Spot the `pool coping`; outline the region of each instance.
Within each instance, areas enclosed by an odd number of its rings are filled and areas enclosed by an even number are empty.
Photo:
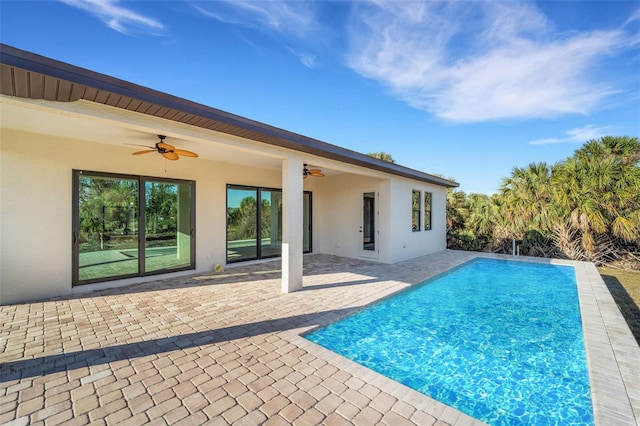
[[[575,270],[583,328],[595,425],[640,425],[640,349],[626,322],[597,269],[593,263],[565,260],[466,252],[470,256],[462,256],[457,264],[432,269],[423,279],[410,285],[414,285],[455,268],[475,258],[488,258],[573,266]],[[367,382],[383,388],[391,395],[420,409],[439,414],[441,419],[452,425],[479,425],[484,423],[459,411],[331,351],[304,338],[304,334],[340,319],[335,315],[330,314],[314,325],[280,332],[291,342],[329,363]],[[372,295],[360,301],[363,308],[407,288],[406,283],[399,282],[385,293]]]

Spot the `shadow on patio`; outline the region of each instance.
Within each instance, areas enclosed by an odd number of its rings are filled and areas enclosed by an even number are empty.
[[[116,295],[120,295],[160,291],[170,289],[237,284],[256,281],[272,282],[280,286],[281,270],[280,258],[268,261],[251,264],[234,265],[229,267],[222,273],[212,272],[197,273],[126,285],[119,287],[82,291],[72,295],[55,297],[42,300],[34,300],[13,304],[18,305],[40,302],[58,301]],[[357,279],[351,281],[331,282],[331,278],[325,279],[323,284],[311,283],[305,283],[305,289],[319,289],[362,284],[392,277],[398,271],[403,269],[402,262],[392,265],[370,261],[323,254],[312,254],[304,256],[304,269],[303,274],[305,278],[327,276],[338,273],[347,273],[357,275]],[[364,276],[371,279],[363,279]]]
[[[353,312],[359,308],[345,308],[329,311],[319,312],[225,327],[216,329],[118,345],[28,359],[8,362],[0,364],[0,383],[20,379],[45,375],[124,360],[166,353],[187,348],[197,347],[245,338],[263,334],[274,333],[306,326],[325,324],[329,318],[337,318]]]

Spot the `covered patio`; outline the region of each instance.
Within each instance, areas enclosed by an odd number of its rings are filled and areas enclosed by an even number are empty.
[[[445,424],[458,425],[481,424],[468,416],[305,340],[300,334],[348,314],[382,298],[484,254],[468,252],[444,251],[391,265],[324,254],[311,254],[304,257],[303,290],[292,293],[281,293],[281,266],[278,260],[235,266],[218,273],[200,273],[47,300],[1,306],[0,362],[0,423],[86,424],[103,421],[107,424],[368,424]],[[640,350],[593,264],[575,263],[578,282],[596,420],[598,424],[635,424],[640,417],[640,381],[635,360],[640,359]]]
[[[0,263],[0,305],[156,280],[158,273],[170,277],[212,270],[218,265],[281,255],[281,291],[288,293],[303,288],[303,252],[372,259],[389,264],[443,250],[446,245],[446,189],[457,186],[453,181],[422,172],[139,85],[4,45],[0,47],[0,108],[2,116],[0,169],[2,192]],[[171,147],[170,154],[160,150],[158,143]],[[172,150],[192,153],[183,159]]]

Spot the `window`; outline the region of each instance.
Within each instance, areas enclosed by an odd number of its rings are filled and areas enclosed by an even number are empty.
[[[281,256],[282,248],[282,190],[234,185],[227,185],[227,263]],[[311,251],[311,193],[305,191],[303,201],[303,224],[304,228],[303,243],[303,249],[305,253]]]
[[[424,230],[432,230],[431,210],[432,212],[432,193],[426,192],[424,194]]]
[[[421,230],[420,216],[421,214],[421,192],[413,189],[412,194],[412,231],[417,232]]]
[[[72,283],[77,285],[195,268],[195,182],[188,181],[73,170],[73,260]]]

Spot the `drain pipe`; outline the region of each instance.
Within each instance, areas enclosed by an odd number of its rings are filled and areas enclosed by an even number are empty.
[[[516,254],[516,243],[515,238],[512,238],[512,255],[515,256]]]

